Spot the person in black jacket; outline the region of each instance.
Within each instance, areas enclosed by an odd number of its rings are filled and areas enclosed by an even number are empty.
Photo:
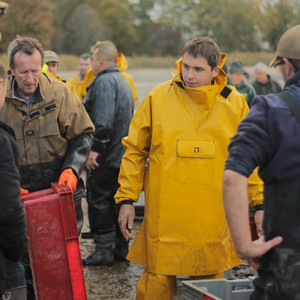
[[[87,89],[85,107],[95,126],[95,131],[93,135],[93,145],[86,165],[89,172],[87,183],[88,194],[87,198],[90,227],[96,244],[96,251],[91,255],[82,261],[84,265],[112,265],[115,259],[120,261],[125,260],[128,252],[128,243],[124,238],[120,232],[118,223],[119,205],[115,205],[114,196],[118,188],[118,176],[122,157],[125,151],[120,140],[128,134],[129,125],[133,116],[134,104],[133,94],[129,85],[120,73],[117,64],[117,60],[118,52],[114,44],[108,41],[103,41],[94,50],[92,60],[92,69],[96,78]]]
[[[270,65],[275,67],[280,73],[285,84],[283,93],[256,96],[249,112],[243,121],[239,124],[238,131],[231,141],[228,148],[229,154],[225,166],[223,181],[223,199],[227,218],[235,248],[239,257],[254,262],[260,261],[257,278],[253,281],[255,290],[249,299],[254,300],[300,300],[300,294],[300,196],[300,187],[299,183],[300,173],[300,25],[296,25],[285,32],[279,40],[275,56]],[[259,167],[258,174],[264,182],[264,202],[261,208],[264,212],[263,233],[258,240],[252,241],[249,226],[247,198],[247,178],[258,165]]]
[[[19,153],[13,130],[6,124],[0,121],[0,196],[1,194],[0,201],[0,258],[0,295],[2,295],[6,289],[11,287],[7,287],[6,281],[7,275],[7,266],[9,269],[12,265],[16,264],[26,250],[25,220],[23,208],[20,197]],[[7,80],[7,72],[5,67],[1,61],[0,63],[0,109],[4,105]],[[25,283],[24,270],[22,274],[18,274],[18,278],[23,277]]]

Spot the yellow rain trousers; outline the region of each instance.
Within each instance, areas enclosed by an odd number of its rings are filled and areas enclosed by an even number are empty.
[[[140,279],[137,285],[136,290],[136,300],[150,300],[155,299],[172,300],[175,295],[177,291],[177,287],[176,276],[168,275],[162,275],[150,273],[146,270],[145,270]],[[217,279],[224,278],[224,272],[216,275],[191,277],[190,280],[198,280],[213,279]]]

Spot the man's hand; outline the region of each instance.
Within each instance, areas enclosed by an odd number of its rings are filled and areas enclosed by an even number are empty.
[[[264,236],[261,236],[260,238],[252,242],[247,246],[245,246],[241,249],[237,248],[236,250],[240,258],[249,258],[247,259],[255,258],[259,257],[268,251],[282,242],[282,237],[278,236],[267,242],[265,242],[265,240]]]
[[[264,235],[263,226],[264,211],[263,210],[259,210],[255,212],[254,218],[256,225],[258,237],[262,237],[260,236]]]
[[[58,184],[62,184],[65,183],[72,189],[72,193],[76,192],[77,178],[74,174],[72,169],[70,167],[69,169],[65,169],[61,174],[59,178]]]
[[[133,227],[133,223],[135,215],[135,209],[133,205],[131,204],[125,204],[121,205],[118,221],[119,222],[120,230],[127,242],[130,238],[131,241],[133,238],[133,237],[130,232]]]
[[[88,170],[97,168],[99,165],[96,161],[97,158],[99,154],[98,152],[90,151],[89,157],[86,163],[86,166]]]

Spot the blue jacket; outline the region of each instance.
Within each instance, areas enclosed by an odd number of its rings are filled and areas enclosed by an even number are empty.
[[[125,151],[121,142],[122,138],[128,135],[129,125],[133,116],[134,104],[133,94],[129,85],[120,73],[117,65],[113,65],[99,72],[93,82],[88,86],[87,91],[85,106],[88,113],[95,126],[95,131],[93,135],[93,140],[92,151],[100,153],[97,160],[102,166],[119,168]]]
[[[292,180],[300,176],[300,126],[284,101],[277,94],[270,94],[263,96],[257,96],[253,102],[251,109],[247,116],[240,124],[238,128],[238,133],[233,137],[229,147],[229,156],[226,163],[225,169],[230,169],[248,177],[257,166],[259,166],[259,174],[262,180],[266,183],[271,183]],[[300,71],[287,81],[284,89],[295,97],[300,104]]]

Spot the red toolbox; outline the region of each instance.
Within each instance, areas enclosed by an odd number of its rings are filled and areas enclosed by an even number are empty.
[[[33,277],[35,293],[38,300],[70,300],[87,300],[78,236],[73,199],[71,189],[65,184],[60,185],[53,183],[52,188],[22,196],[22,201],[24,206],[26,217],[27,237],[28,251]]]

